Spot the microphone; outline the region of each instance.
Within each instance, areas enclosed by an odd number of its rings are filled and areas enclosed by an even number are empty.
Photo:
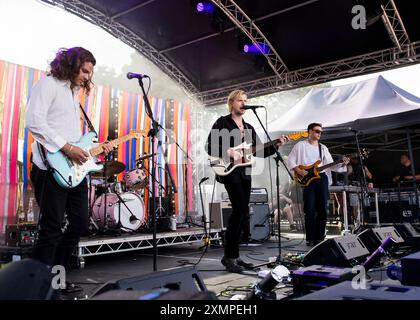
[[[259,106],[247,105],[242,107],[241,108],[241,109],[246,110],[254,110],[258,108],[266,108],[263,106]]]
[[[139,79],[146,78],[150,78],[149,76],[144,74],[140,74],[129,72],[127,74],[127,78],[130,79],[136,78]]]
[[[209,177],[204,177],[204,179],[203,177],[199,183],[200,184],[209,179]]]

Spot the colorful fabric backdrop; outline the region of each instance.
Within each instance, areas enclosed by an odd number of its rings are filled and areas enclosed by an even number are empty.
[[[5,231],[5,225],[16,223],[18,213],[27,210],[27,205],[23,200],[30,187],[29,181],[31,144],[33,140],[32,136],[24,127],[24,115],[32,87],[36,81],[45,76],[44,72],[0,60],[0,233]],[[129,140],[119,146],[116,160],[123,162],[126,166],[126,170],[136,169],[136,161],[140,156],[151,152],[151,146],[150,139],[147,135],[151,122],[146,112],[145,104],[141,95],[127,92],[105,86],[96,85],[89,96],[80,95],[82,105],[99,135],[99,143],[109,138],[120,137],[134,131],[142,133],[141,139]],[[189,105],[179,103],[174,101],[151,97],[149,101],[154,117],[162,127],[172,134],[169,140],[164,130],[160,130],[155,142],[157,169],[157,177],[166,190],[169,183],[168,174],[165,168],[165,159],[168,159],[168,167],[177,189],[174,199],[177,215],[184,216],[186,207],[186,196],[188,200],[188,210],[192,209],[193,200],[192,175],[192,166],[190,162],[186,165],[184,154],[171,140],[172,138],[186,151],[190,153],[191,145],[189,137],[191,128],[191,115]],[[144,162],[146,170],[152,165],[149,160]],[[148,195],[145,191],[145,208],[148,204]],[[151,188],[151,179],[149,179],[149,188]],[[83,129],[87,132],[86,124]],[[121,173],[119,180],[123,179]],[[159,191],[157,186],[155,192]]]

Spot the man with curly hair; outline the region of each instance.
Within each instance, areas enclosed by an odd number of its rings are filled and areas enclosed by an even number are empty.
[[[88,207],[88,192],[86,179],[75,188],[63,188],[55,180],[51,172],[47,170],[48,164],[45,159],[46,151],[53,152],[61,151],[70,159],[79,164],[86,162],[90,154],[72,143],[79,142],[82,136],[79,91],[84,90],[86,94],[90,93],[92,85],[91,79],[96,61],[92,53],[80,46],[68,49],[60,49],[55,58],[50,64],[50,70],[46,77],[38,81],[32,90],[25,117],[25,127],[30,130],[35,140],[32,146],[32,168],[30,176],[35,193],[35,197],[40,208],[40,216],[38,226],[38,237],[35,244],[33,257],[49,266],[60,265],[67,267],[73,251],[81,236],[88,235],[89,220]],[[106,144],[102,144],[105,153],[110,152],[113,148]],[[65,213],[68,223],[65,228]]]

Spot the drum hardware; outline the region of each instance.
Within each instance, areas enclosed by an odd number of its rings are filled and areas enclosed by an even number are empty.
[[[162,210],[164,214],[166,214],[165,210],[162,205],[162,189],[165,189],[161,183],[159,181],[158,185],[158,189],[159,195],[158,193],[159,204],[158,208],[155,210],[155,214],[159,213],[158,214],[158,217],[163,217]],[[162,167],[159,166],[158,168],[159,176],[160,178],[162,174]]]

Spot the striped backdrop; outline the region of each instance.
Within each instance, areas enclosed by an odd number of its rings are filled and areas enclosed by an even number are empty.
[[[18,211],[23,210],[22,196],[30,189],[29,179],[30,167],[30,147],[33,139],[30,133],[24,127],[24,115],[32,87],[36,81],[45,76],[44,72],[0,60],[0,233],[4,232],[6,224],[16,223]],[[116,128],[114,134],[121,136],[128,134],[134,130],[141,130],[146,134],[139,139],[129,141],[119,146],[117,160],[123,162],[126,166],[126,170],[131,170],[135,168],[135,161],[139,156],[151,153],[150,140],[147,136],[150,126],[150,119],[147,115],[144,101],[141,95],[103,86],[96,85],[89,96],[81,94],[80,101],[99,135],[99,142],[106,140],[108,136],[113,136],[109,128]],[[155,139],[156,162],[159,167],[165,168],[165,159],[169,160],[169,169],[174,179],[178,192],[175,198],[176,213],[182,217],[185,212],[185,197],[188,193],[188,210],[192,210],[192,164],[188,163],[188,171],[184,163],[183,155],[174,144],[167,144],[164,131],[160,130],[159,134]],[[191,115],[189,105],[149,96],[149,101],[154,117],[162,127],[173,133],[173,138],[185,150],[191,151],[191,144],[188,139],[191,128]],[[156,177],[166,189],[167,183],[167,175],[164,170],[159,170]],[[145,198],[145,205],[147,209],[148,197],[146,193]],[[144,162],[147,169],[152,163]],[[85,124],[84,131],[88,132]],[[118,179],[123,179],[121,174]]]

